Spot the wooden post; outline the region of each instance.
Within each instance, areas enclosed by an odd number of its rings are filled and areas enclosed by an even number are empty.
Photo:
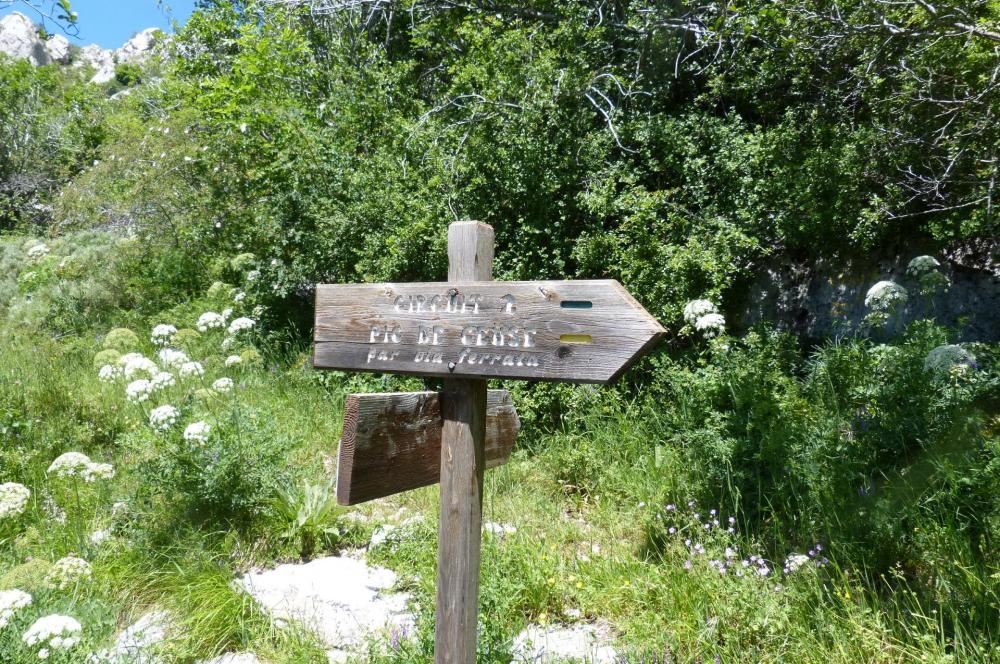
[[[476,660],[483,484],[485,464],[485,433],[487,380],[448,377],[444,382],[441,400],[443,423],[441,443],[439,552],[438,557],[435,656],[435,664],[473,664]],[[451,223],[448,232],[449,282],[491,281],[494,249],[494,231],[489,225],[471,221]]]

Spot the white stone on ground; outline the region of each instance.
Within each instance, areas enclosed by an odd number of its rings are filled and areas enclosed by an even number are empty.
[[[249,573],[237,582],[277,619],[294,619],[313,631],[330,650],[331,661],[337,661],[348,654],[360,652],[368,638],[380,632],[398,631],[413,635],[416,619],[407,609],[409,594],[385,592],[396,583],[396,574],[388,569],[367,566],[363,560],[344,555],[317,559],[305,564],[286,564],[258,573]]]
[[[590,664],[613,664],[617,654],[611,643],[611,630],[605,626],[599,625],[581,624],[572,626],[556,625],[547,628],[536,625],[530,625],[515,638],[512,664],[547,664],[551,662],[580,661]]]
[[[228,653],[210,660],[203,660],[197,664],[264,664],[254,653]]]
[[[170,628],[170,615],[164,611],[152,611],[145,614],[136,622],[121,632],[117,638],[114,646],[108,651],[106,661],[133,664],[158,664],[161,660],[155,653],[155,649],[166,641],[168,632]]]
[[[491,535],[502,542],[507,536],[517,533],[517,528],[514,526],[509,524],[492,522],[487,522],[482,525],[482,531]]]

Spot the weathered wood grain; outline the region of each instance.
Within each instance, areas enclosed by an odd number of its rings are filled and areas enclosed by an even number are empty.
[[[478,602],[484,469],[486,464],[485,445],[486,436],[487,384],[485,380],[450,377],[445,379],[441,398],[443,421],[440,470],[440,508],[435,647],[435,664],[475,664],[478,628]],[[456,222],[448,228],[449,282],[486,281],[491,280],[494,249],[494,233],[492,227],[476,222]]]
[[[465,281],[453,283],[319,285],[317,289],[314,364],[318,368],[452,377],[501,378],[607,383],[614,380],[664,335],[663,327],[614,280],[515,282]]]
[[[337,498],[339,504],[347,506],[438,483],[440,477],[441,447],[443,421],[440,395],[436,392],[350,394],[345,398],[344,423],[338,459]],[[505,390],[489,390],[487,396],[486,420],[485,465],[486,469],[505,464],[513,449],[520,426],[520,422],[509,393]]]

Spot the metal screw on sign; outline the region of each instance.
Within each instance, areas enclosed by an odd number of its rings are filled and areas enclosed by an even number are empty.
[[[665,330],[615,280],[492,282],[494,232],[487,224],[468,221],[452,223],[448,231],[448,283],[318,285],[316,296],[314,364],[316,368],[443,377],[442,392],[349,395],[345,402],[344,430],[340,446],[337,491],[339,504],[350,505],[441,482],[435,656],[437,664],[471,664],[476,658],[483,483],[484,469],[506,463],[521,425],[507,391],[486,389],[488,378],[611,383],[662,338]]]

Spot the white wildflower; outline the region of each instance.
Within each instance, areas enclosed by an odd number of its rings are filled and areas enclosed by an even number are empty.
[[[158,431],[164,432],[170,429],[177,421],[180,414],[178,410],[171,405],[162,405],[150,411],[149,422],[150,426]]]
[[[162,346],[166,346],[171,340],[173,336],[177,332],[177,328],[173,325],[167,324],[158,324],[153,329],[151,335],[151,340],[155,345]]]
[[[123,373],[126,378],[131,378],[140,373],[146,373],[150,377],[154,375],[158,372],[159,368],[156,363],[139,353],[128,353],[120,358],[118,362],[123,368]]]
[[[92,532],[89,538],[92,545],[99,546],[109,539],[111,536],[111,532],[107,528],[102,530],[96,530]]]
[[[241,317],[232,321],[229,326],[228,331],[230,335],[234,335],[240,332],[252,329],[256,324],[253,319],[245,317]]]
[[[169,348],[162,348],[158,353],[158,357],[162,365],[169,368],[178,368],[191,360],[189,358],[184,352]]]
[[[144,379],[138,379],[128,384],[126,388],[126,397],[129,402],[135,404],[143,402],[147,400],[154,389],[151,381]]]
[[[794,572],[809,562],[809,557],[803,554],[793,553],[786,558],[785,565],[789,572]]]
[[[699,317],[695,322],[695,328],[706,336],[711,337],[721,335],[725,330],[725,319],[721,314],[715,313],[711,313]]]
[[[240,364],[242,360],[241,356],[237,355],[229,355],[225,360],[225,367],[231,367]]]
[[[120,378],[123,374],[122,368],[112,365],[103,365],[98,372],[98,379],[103,382],[112,382]]]
[[[29,646],[40,645],[55,649],[69,650],[76,646],[80,640],[79,634],[82,630],[81,624],[75,619],[69,616],[54,614],[37,619],[22,636],[22,641]],[[47,653],[47,648],[43,647],[39,652],[39,656],[43,658],[42,651]]]
[[[196,324],[197,329],[202,332],[206,332],[210,329],[219,329],[224,328],[226,324],[224,316],[218,313],[209,311],[201,314]]]
[[[179,368],[179,373],[182,378],[194,376],[199,377],[204,375],[204,369],[200,362],[193,361],[189,361],[182,364]]]
[[[908,299],[908,293],[905,288],[894,282],[886,280],[878,282],[869,289],[865,298],[865,305],[874,311],[880,313],[886,313],[905,303]]]
[[[235,303],[239,303],[243,301],[246,296],[245,292],[241,291],[237,291],[233,296],[233,300]]]
[[[93,572],[90,563],[78,557],[72,556],[67,556],[55,562],[46,579],[49,585],[59,590],[66,590],[79,582],[90,578]]]
[[[947,377],[955,367],[965,367],[963,371],[977,366],[976,359],[972,353],[958,345],[951,344],[938,346],[930,351],[925,358],[924,369],[934,374],[936,378]]]
[[[228,350],[234,345],[236,341],[233,337],[228,336],[223,339],[220,345],[223,350]]]
[[[229,392],[233,387],[233,380],[228,377],[222,377],[213,382],[212,386],[217,391],[222,393]]]
[[[190,424],[185,429],[183,435],[184,439],[189,442],[204,443],[208,441],[211,428],[210,425],[201,420]]]
[[[63,477],[82,476],[83,474],[93,462],[87,455],[77,452],[66,452],[55,459],[50,465],[47,472],[58,477]]]
[[[44,243],[40,243],[28,249],[27,254],[29,259],[33,262],[40,260],[49,254],[50,250]]]
[[[231,308],[225,308],[221,313],[222,318],[223,317],[224,321],[229,319],[232,315],[233,313],[233,309]]]
[[[23,513],[26,508],[32,492],[25,486],[21,484],[12,482],[0,484],[0,519],[17,516]]]
[[[163,390],[176,384],[176,380],[172,373],[166,372],[159,372],[152,378],[151,385],[152,390]]]
[[[910,261],[906,269],[907,274],[915,278],[923,277],[927,274],[937,270],[940,266],[940,262],[934,257],[927,255],[922,255],[914,258]]]
[[[0,630],[4,629],[18,610],[32,604],[32,597],[29,593],[16,589],[0,591]]]
[[[706,315],[717,313],[717,308],[715,304],[710,301],[702,299],[697,299],[688,302],[684,307],[683,316],[685,321],[689,324],[694,325],[698,319]]]
[[[112,465],[107,463],[100,463],[92,462],[79,474],[85,482],[92,483],[99,479],[113,479],[116,474]]]

